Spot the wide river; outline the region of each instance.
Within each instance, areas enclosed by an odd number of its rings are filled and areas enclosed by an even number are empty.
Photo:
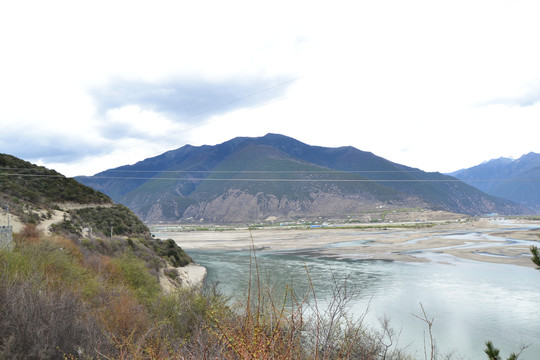
[[[262,231],[253,231],[253,237],[260,273],[278,292],[290,283],[299,294],[307,290],[307,270],[312,280],[316,295],[320,304],[332,294],[332,285],[348,279],[350,285],[362,291],[351,302],[351,313],[361,316],[369,308],[365,321],[376,329],[379,317],[388,316],[394,329],[401,332],[398,345],[417,358],[424,358],[424,338],[428,330],[426,324],[412,314],[421,315],[421,303],[430,319],[434,317],[433,334],[441,354],[455,353],[454,359],[485,359],[484,349],[486,340],[493,341],[505,359],[511,352],[518,352],[520,345],[529,345],[519,359],[540,359],[540,272],[533,267],[513,265],[508,263],[528,261],[527,249],[534,241],[512,237],[512,232],[538,228],[538,224],[518,224],[505,222],[494,227],[473,227],[411,230],[373,231],[351,230]],[[201,232],[154,232],[157,237],[175,239],[196,262],[206,267],[208,271],[207,282],[218,282],[221,291],[234,297],[241,297],[246,291],[250,262],[250,253],[244,246],[250,242],[250,232],[243,231]],[[477,261],[475,257],[482,256],[486,261]],[[475,256],[455,256],[460,253]],[[320,238],[334,238],[330,242]]]

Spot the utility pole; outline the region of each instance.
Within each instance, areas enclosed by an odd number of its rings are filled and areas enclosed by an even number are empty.
[[[113,226],[111,226],[111,235],[110,236],[112,240],[113,234]]]
[[[2,225],[0,228],[0,247],[4,248],[5,247],[6,247],[11,250],[13,247],[13,242],[12,229],[10,224],[9,213],[9,205],[5,205],[6,212],[7,218],[7,226]]]

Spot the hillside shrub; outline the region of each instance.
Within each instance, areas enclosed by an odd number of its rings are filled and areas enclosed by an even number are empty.
[[[289,286],[281,293],[276,293],[262,281],[254,255],[245,299],[234,305],[213,287],[198,291],[194,289],[183,289],[167,294],[161,292],[157,280],[137,252],[153,251],[153,240],[132,238],[131,244],[125,239],[120,239],[108,248],[111,254],[102,254],[64,237],[41,237],[35,242],[19,242],[12,252],[0,249],[0,358],[49,359],[270,359],[342,359],[401,360],[409,358],[395,348],[394,333],[386,329],[384,333],[374,332],[363,325],[361,319],[354,320],[346,316],[348,300],[356,295],[348,284],[334,284],[334,304],[326,311],[319,311],[312,285],[306,294],[298,294]],[[167,253],[171,243],[168,239],[155,245]],[[98,248],[96,240],[90,242]],[[305,274],[310,283],[309,273]]]
[[[64,353],[77,354],[83,345],[90,350],[104,340],[103,334],[97,321],[89,314],[84,303],[77,294],[69,291],[43,288],[34,278],[23,281],[6,282],[5,277],[0,280],[0,302],[3,306],[0,315],[0,359],[53,359],[60,358]]]
[[[77,226],[69,217],[64,214],[63,220],[60,222],[55,223],[50,226],[50,228],[51,232],[62,235],[67,235],[72,234],[78,237],[82,237],[81,231],[81,227]]]
[[[151,275],[148,271],[144,262],[138,258],[131,252],[127,252],[111,261],[119,268],[123,279],[139,300],[148,304],[158,295],[160,288],[157,278]]]
[[[91,253],[95,252],[112,257],[118,257],[127,252],[131,252],[138,258],[143,260],[150,272],[156,276],[162,268],[166,267],[167,263],[174,267],[180,267],[188,265],[192,260],[183,249],[170,239],[164,241],[154,238],[122,238],[116,237],[112,239],[92,238],[94,239],[84,238],[79,241],[85,252]]]
[[[102,206],[78,209],[69,211],[74,227],[80,228],[87,227],[91,227],[94,233],[104,236],[110,237],[112,227],[113,235],[133,237],[150,237],[149,228],[124,205],[116,204],[107,208]]]
[[[29,243],[37,242],[43,234],[36,228],[35,224],[31,224],[29,223],[22,228],[20,232],[15,234],[14,239],[15,242],[18,243],[20,242]]]
[[[77,354],[81,346],[91,348],[104,339],[99,323],[88,311],[86,299],[94,298],[97,292],[87,290],[96,288],[100,285],[79,262],[78,254],[74,247],[70,252],[69,244],[63,241],[57,242],[53,239],[42,239],[38,242],[19,243],[13,251],[0,251],[0,333],[0,358],[49,359],[60,358],[64,353]],[[66,246],[66,251],[61,250],[61,245]]]
[[[187,265],[193,261],[182,248],[178,246],[174,240],[170,239],[163,241],[159,239],[154,239],[151,244],[153,248],[159,256],[166,258],[172,266],[177,267],[182,267]]]

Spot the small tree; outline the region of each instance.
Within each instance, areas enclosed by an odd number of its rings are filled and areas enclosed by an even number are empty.
[[[530,249],[532,256],[533,256],[531,260],[540,268],[540,254],[537,247],[537,246],[532,245]]]
[[[484,351],[487,355],[489,359],[490,360],[501,360],[501,358],[499,354],[500,350],[494,347],[491,341],[487,341],[486,344],[486,348]],[[517,360],[519,355],[514,353],[512,353],[508,358],[508,360]]]

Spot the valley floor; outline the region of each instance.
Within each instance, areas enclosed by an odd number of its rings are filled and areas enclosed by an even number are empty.
[[[427,224],[418,224],[418,228],[408,227],[398,228],[399,224],[393,223],[376,227],[346,227],[332,226],[301,230],[297,229],[283,229],[276,227],[249,231],[247,228],[216,231],[180,231],[174,227],[153,227],[153,233],[160,238],[172,238],[185,250],[197,249],[202,250],[248,250],[252,245],[259,252],[293,252],[316,257],[329,257],[360,260],[365,259],[372,259],[415,262],[424,261],[433,261],[452,264],[461,259],[533,267],[529,250],[531,245],[540,245],[540,221],[496,218],[483,218],[469,221],[445,221],[435,222],[429,227],[421,227]]]

